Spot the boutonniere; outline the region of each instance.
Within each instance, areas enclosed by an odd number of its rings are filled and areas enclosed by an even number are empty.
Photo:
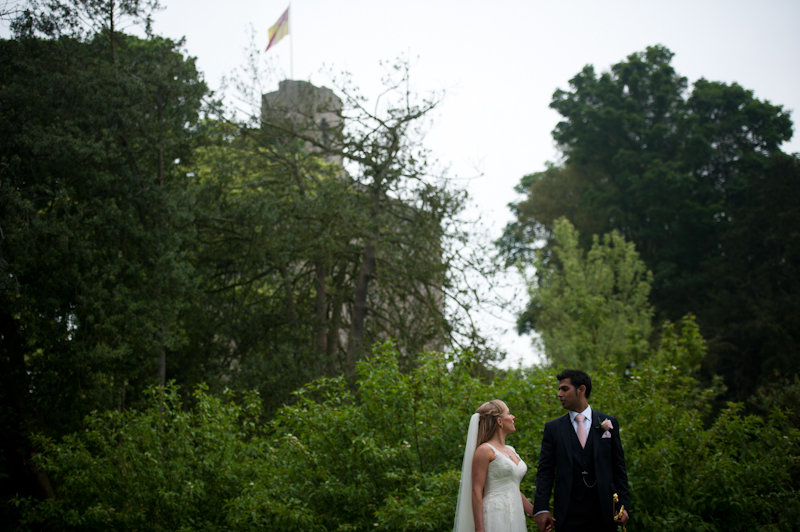
[[[614,428],[610,419],[607,418],[599,425],[594,428],[599,429],[603,430],[602,438],[604,439],[611,438],[611,434],[610,431]]]

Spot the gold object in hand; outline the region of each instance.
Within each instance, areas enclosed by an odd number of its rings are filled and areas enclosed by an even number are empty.
[[[624,505],[620,506],[619,512],[615,511],[616,505],[619,501],[618,495],[615,492],[613,495],[614,510],[613,508],[613,518],[615,522],[619,521],[623,517]],[[622,532],[626,532],[626,527],[623,523],[622,528]]]

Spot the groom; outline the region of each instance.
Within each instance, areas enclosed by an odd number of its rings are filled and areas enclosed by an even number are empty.
[[[629,495],[626,468],[617,419],[591,409],[588,402],[592,387],[590,376],[581,370],[566,369],[556,376],[559,381],[558,397],[568,414],[546,423],[540,453],[533,513],[540,532],[550,531],[554,527],[560,532],[611,532],[628,521]],[[625,507],[621,519],[615,522],[612,517],[615,507],[613,500],[613,493],[618,493],[617,513],[621,504]],[[554,516],[549,513],[549,499],[555,480]]]

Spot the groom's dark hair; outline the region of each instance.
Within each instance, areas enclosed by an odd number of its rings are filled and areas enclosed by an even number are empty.
[[[587,400],[589,399],[592,387],[590,376],[585,371],[574,369],[565,369],[555,377],[560,381],[566,379],[570,379],[571,384],[577,389],[582,385],[586,386],[585,396]]]

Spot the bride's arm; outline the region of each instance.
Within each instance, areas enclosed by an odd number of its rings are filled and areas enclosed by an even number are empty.
[[[524,513],[528,515],[533,516],[533,506],[522,492],[520,492],[520,493],[522,500],[523,507]]]
[[[489,463],[494,459],[494,452],[486,445],[481,445],[476,450],[473,458],[472,471],[472,506],[475,525],[475,532],[483,532],[482,507],[483,492]]]

